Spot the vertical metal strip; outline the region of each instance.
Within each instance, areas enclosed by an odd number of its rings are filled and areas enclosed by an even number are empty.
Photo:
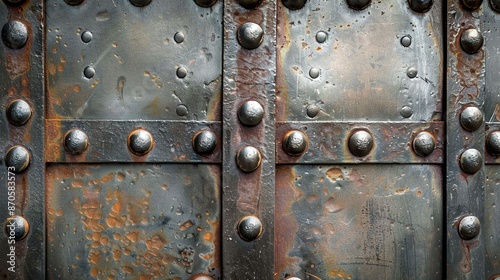
[[[480,20],[483,10],[478,7],[467,7],[463,2],[470,3],[479,1],[470,1],[448,0],[447,25],[448,53],[447,82],[447,159],[446,173],[447,181],[446,186],[447,220],[447,279],[485,279],[484,235],[480,231],[480,223],[483,223],[484,209],[483,203],[485,195],[484,190],[485,179],[484,166],[484,145],[485,131],[483,118],[484,96],[484,54]]]
[[[276,49],[276,1],[244,1],[224,0],[223,104],[223,270],[224,279],[272,279],[274,270],[274,225],[275,139],[275,97]]]
[[[0,220],[3,226],[0,236],[0,279],[45,279],[45,258],[44,163],[44,97],[43,2],[39,0],[23,1],[8,0],[0,2],[0,23],[2,30],[2,40],[0,44],[0,87],[1,91],[0,100],[0,142],[2,154],[2,162],[0,174]],[[15,173],[8,173],[15,170]]]

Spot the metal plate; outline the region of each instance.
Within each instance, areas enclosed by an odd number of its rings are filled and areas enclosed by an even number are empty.
[[[485,268],[487,277],[500,276],[500,239],[497,237],[500,236],[500,208],[498,204],[500,200],[500,176],[497,166],[488,165],[485,168],[486,183],[485,188],[485,199],[484,204],[485,208],[484,223],[482,226],[482,234],[485,238],[485,251],[486,259]]]

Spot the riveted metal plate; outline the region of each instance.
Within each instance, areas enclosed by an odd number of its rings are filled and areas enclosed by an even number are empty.
[[[500,208],[498,204],[500,201],[500,176],[497,166],[491,166],[487,165],[485,169],[486,182],[485,187],[485,197],[484,206],[485,212],[484,217],[484,221],[481,226],[482,233],[485,237],[485,252],[486,258],[485,268],[487,277],[491,277],[493,275],[500,275],[500,239],[496,237],[500,236]]]

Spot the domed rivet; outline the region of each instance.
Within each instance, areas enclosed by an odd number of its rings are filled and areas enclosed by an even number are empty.
[[[348,143],[348,145],[350,152],[354,155],[358,157],[363,157],[369,154],[371,151],[373,147],[373,139],[372,135],[368,132],[364,130],[358,130],[350,136]]]
[[[306,113],[308,117],[313,118],[317,116],[320,111],[321,110],[319,106],[315,104],[309,104],[306,109]]]
[[[77,5],[81,4],[84,0],[64,0],[67,4],[72,5]]]
[[[152,0],[130,0],[130,1],[134,6],[141,7],[147,6]]]
[[[412,41],[412,37],[409,35],[405,35],[407,36],[403,36],[400,41],[401,45],[405,47],[409,47],[410,46]]]
[[[305,150],[306,150],[308,145],[308,141],[306,135],[300,131],[294,130],[287,132],[283,139],[282,144],[283,150],[289,155],[293,156],[297,156],[303,154]]]
[[[88,31],[84,31],[81,35],[81,38],[82,42],[87,43],[88,43],[92,40],[93,36],[92,32]]]
[[[252,9],[255,8],[262,3],[262,0],[240,0],[238,1],[240,5],[248,9]]]
[[[10,48],[15,49],[19,49],[23,47],[26,43],[28,38],[28,32],[27,28],[25,24],[16,20],[7,22],[2,29],[2,38],[5,45]]]
[[[459,223],[458,229],[460,237],[465,240],[470,240],[478,236],[480,232],[480,222],[478,218],[474,216],[467,216],[463,218],[462,218]]]
[[[95,70],[94,67],[90,66],[89,66],[84,69],[84,76],[89,79],[93,78],[95,74]]]
[[[315,67],[313,68],[311,68],[309,72],[309,76],[313,79],[315,79],[319,77],[320,73],[320,69]]]
[[[306,0],[282,0],[284,6],[288,8],[288,9],[295,10],[301,9],[305,4],[306,2]]]
[[[410,6],[411,9],[416,12],[423,13],[428,11],[431,9],[433,2],[433,0],[408,0],[408,2]]]
[[[318,31],[320,32],[317,32],[316,37],[316,41],[319,43],[324,43],[326,40],[328,36],[326,32],[322,31]]]
[[[477,53],[481,48],[483,46],[484,40],[482,34],[477,30],[472,28],[463,32],[460,39],[460,43],[462,48],[466,53],[471,54]]]
[[[202,7],[210,7],[214,5],[217,1],[218,0],[194,0],[196,4]]]
[[[17,5],[22,3],[26,0],[7,0],[7,3],[13,5]]]
[[[64,147],[65,149],[69,154],[76,155],[83,153],[87,148],[88,146],[88,137],[86,133],[78,129],[73,129],[66,133],[66,134],[64,138]]]
[[[487,150],[491,155],[496,156],[500,155],[500,131],[494,131],[489,134],[486,141],[486,146]]]
[[[261,162],[261,155],[258,149],[255,148],[251,146],[247,146],[242,148],[237,152],[236,159],[237,166],[243,171],[246,172],[251,172],[255,170],[260,166]]]
[[[8,238],[13,237],[15,241],[16,240],[20,240],[26,237],[30,229],[28,221],[23,217],[18,215],[15,215],[10,217],[5,221],[4,226],[5,233]]]
[[[192,143],[193,148],[195,152],[202,155],[211,154],[215,149],[217,145],[217,138],[216,136],[213,132],[205,130],[197,132],[193,138]]]
[[[239,221],[238,228],[238,232],[241,238],[246,241],[253,241],[259,237],[262,233],[262,224],[259,218],[258,218],[254,216],[245,216]]]
[[[11,147],[6,154],[5,158],[5,162],[8,167],[12,167],[15,169],[13,170],[8,170],[16,173],[19,173],[23,171],[29,166],[30,162],[30,153],[25,147],[18,145]]]
[[[413,115],[413,111],[411,107],[409,106],[403,106],[400,111],[401,116],[404,118],[409,118]]]
[[[178,67],[176,71],[176,74],[178,78],[183,79],[187,76],[187,69],[185,67],[181,66],[182,67]]]
[[[249,126],[254,126],[260,123],[262,120],[264,116],[264,110],[262,106],[256,101],[247,101],[239,108],[237,113],[238,117],[238,118],[242,124]]]
[[[147,131],[142,129],[137,129],[130,134],[128,138],[128,144],[130,151],[136,155],[141,156],[147,154],[153,147],[153,138],[151,134]]]
[[[484,0],[461,0],[462,4],[466,9],[470,10],[474,10],[478,9],[481,5],[483,1]]]
[[[490,0],[489,2],[492,9],[497,12],[500,12],[500,0]]]
[[[416,77],[418,72],[416,68],[414,67],[409,67],[407,70],[407,76],[412,79]]]
[[[423,131],[419,133],[418,133],[416,137],[414,138],[413,143],[413,149],[414,151],[418,156],[425,157],[429,155],[434,151],[435,145],[435,140],[433,136],[433,135],[428,132]]]
[[[176,114],[179,116],[186,116],[188,113],[188,109],[185,105],[181,104],[177,106],[176,110]]]
[[[191,280],[213,280],[215,279],[211,277],[206,275],[196,275],[192,277]]]
[[[284,279],[286,280],[302,280],[300,278],[291,276],[286,278]]]
[[[368,7],[371,1],[372,0],[347,0],[347,3],[350,8],[357,10],[362,10]]]
[[[482,166],[483,160],[481,153],[476,149],[467,149],[469,150],[464,151],[460,157],[460,164],[461,168],[465,173],[470,174],[474,174],[480,170]]]
[[[17,126],[25,124],[30,118],[32,114],[31,107],[26,101],[19,99],[16,100],[12,101],[8,106],[6,110],[6,114],[8,119],[10,123]]]
[[[256,23],[248,22],[239,27],[237,33],[237,39],[241,46],[247,49],[254,49],[260,46],[263,40],[263,31],[261,27]]]
[[[178,32],[174,34],[174,40],[175,42],[180,44],[181,43],[185,40],[185,36],[182,32]]]
[[[463,128],[471,132],[477,130],[482,125],[483,121],[483,115],[480,109],[476,107],[472,106],[465,108],[462,112],[460,116],[460,122]]]

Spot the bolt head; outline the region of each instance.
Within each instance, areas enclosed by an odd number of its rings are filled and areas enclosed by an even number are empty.
[[[130,0],[131,3],[135,6],[139,7],[143,7],[149,5],[152,0]]]
[[[282,144],[283,150],[289,155],[294,156],[298,156],[304,153],[307,148],[308,144],[308,141],[306,135],[300,131],[296,130],[291,131],[287,132],[283,139]]]
[[[459,234],[462,239],[466,240],[470,240],[478,236],[480,232],[480,222],[478,218],[474,216],[467,216],[463,218],[460,221],[458,228]]]
[[[147,131],[143,129],[138,129],[130,133],[130,134],[128,138],[128,144],[130,151],[134,154],[138,156],[142,156],[150,152],[153,147],[153,138],[151,134]]]
[[[474,10],[478,9],[481,5],[483,1],[484,0],[461,0],[462,4],[466,9],[470,10]]]
[[[491,155],[496,156],[500,155],[500,131],[494,131],[489,134],[486,141],[486,146],[487,150]]]
[[[296,10],[300,9],[305,6],[306,0],[282,0],[283,5],[289,9],[292,10]]]
[[[483,115],[480,109],[476,107],[472,106],[465,108],[462,112],[460,116],[460,122],[463,128],[471,132],[477,130],[483,123]]]
[[[262,29],[257,23],[247,22],[239,27],[237,33],[237,37],[238,41],[243,48],[250,49],[254,49],[260,46],[263,41],[263,34],[264,34]]]
[[[362,10],[368,7],[371,1],[372,0],[346,0],[349,7],[356,10]]]
[[[460,164],[461,168],[465,173],[470,174],[474,174],[478,172],[481,168],[483,163],[483,158],[480,152],[476,149],[466,149],[468,150],[464,151],[460,157]]]
[[[83,153],[87,148],[88,146],[88,137],[86,133],[78,129],[73,129],[66,133],[66,134],[64,138],[64,147],[65,149],[69,154],[76,155]]]
[[[216,136],[213,132],[205,130],[197,132],[193,138],[192,143],[193,148],[196,153],[203,155],[211,154],[215,149],[217,145],[217,138]]]
[[[253,9],[260,5],[262,2],[262,0],[238,0],[238,3],[242,6],[248,9]]]
[[[30,162],[30,154],[28,150],[24,147],[19,145],[18,145],[11,147],[7,152],[5,158],[5,162],[8,167],[13,167],[15,173],[20,173],[24,171],[29,166]]]
[[[239,119],[241,123],[247,126],[254,126],[260,123],[262,120],[264,116],[264,110],[262,106],[256,101],[252,101],[252,100],[244,103],[238,110],[237,114]]]
[[[246,172],[251,172],[255,170],[260,166],[262,158],[261,157],[260,151],[254,147],[250,146],[247,146],[242,148],[237,152],[236,159],[237,166],[243,171]]]
[[[253,241],[259,237],[262,233],[262,229],[263,227],[261,222],[260,219],[254,216],[245,216],[239,221],[238,228],[238,232],[241,238],[246,241]]]
[[[434,151],[435,145],[435,140],[433,135],[432,134],[428,132],[423,131],[419,133],[418,133],[413,142],[413,149],[416,154],[422,157],[425,157],[429,155]]]
[[[408,0],[409,5],[412,10],[416,12],[423,13],[428,11],[431,9],[433,2],[433,0]]]
[[[10,217],[5,221],[4,226],[5,233],[7,237],[14,236],[15,241],[16,240],[21,240],[26,237],[29,231],[29,224],[27,220],[23,217],[18,215],[13,215],[15,216]]]
[[[29,104],[25,101],[20,99],[18,99],[13,101],[7,106],[6,113],[7,117],[10,123],[17,126],[25,124],[30,118],[32,114],[31,108]]]
[[[363,157],[369,154],[371,151],[373,147],[373,139],[372,135],[368,132],[364,130],[358,130],[351,135],[349,139],[348,144],[349,149],[352,154],[358,157]]]
[[[481,48],[483,46],[484,40],[482,34],[476,29],[472,28],[463,32],[460,38],[460,43],[462,48],[466,53],[470,54],[474,54],[478,52]]]
[[[16,20],[13,20],[8,22],[3,26],[2,31],[2,37],[4,44],[8,47],[12,49],[19,49],[23,47],[26,43],[28,38],[28,31],[26,25],[20,21]]]

